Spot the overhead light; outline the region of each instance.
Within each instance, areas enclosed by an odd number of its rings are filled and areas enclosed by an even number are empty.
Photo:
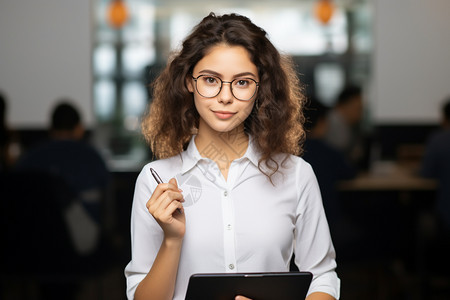
[[[314,11],[315,15],[320,22],[324,24],[328,24],[333,15],[335,10],[335,6],[333,2],[333,0],[318,0],[315,5],[315,7]]]
[[[121,0],[112,0],[108,8],[108,21],[111,26],[117,29],[121,28],[127,21],[128,19],[128,10],[126,4]]]

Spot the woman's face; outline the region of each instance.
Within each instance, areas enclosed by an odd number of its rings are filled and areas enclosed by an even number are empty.
[[[189,91],[193,93],[195,106],[200,116],[199,125],[199,131],[208,130],[218,133],[224,133],[244,126],[244,120],[250,115],[255,101],[258,86],[254,86],[259,80],[257,67],[251,61],[249,52],[243,46],[229,46],[222,43],[211,48],[209,52],[196,64],[193,70],[193,77],[197,78],[197,83],[192,79],[188,79],[187,84]],[[204,96],[214,95],[214,89],[221,84],[219,79],[223,80],[222,88],[218,94],[210,99]],[[237,100],[236,95],[240,98],[248,98],[248,89],[252,91],[254,87],[256,90],[255,94],[247,101]],[[233,81],[233,88],[234,96],[231,90],[231,83],[224,83]],[[203,95],[199,94],[199,90]],[[202,75],[206,75],[199,78]]]

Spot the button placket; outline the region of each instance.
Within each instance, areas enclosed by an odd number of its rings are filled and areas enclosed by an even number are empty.
[[[225,268],[226,272],[236,272],[235,245],[235,235],[233,223],[234,219],[233,203],[228,190],[224,190],[222,193],[222,206],[224,230],[224,258]]]

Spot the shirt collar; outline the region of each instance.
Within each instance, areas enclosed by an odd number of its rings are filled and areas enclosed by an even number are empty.
[[[259,159],[261,155],[257,148],[255,143],[252,137],[250,135],[248,147],[246,152],[243,156],[242,158],[246,158],[257,167],[259,162]]]
[[[182,166],[181,170],[182,174],[186,173],[191,169],[201,160],[205,160],[207,158],[202,157],[199,152],[195,144],[195,135],[193,135],[190,141],[186,150],[181,153],[182,162]],[[247,159],[257,167],[258,165],[260,154],[257,150],[256,146],[252,138],[250,136],[248,147],[246,151],[242,157],[237,160],[243,160]]]
[[[203,159],[203,158],[200,154],[195,144],[195,135],[193,135],[190,141],[186,150],[181,153],[182,163],[181,173],[183,174],[185,173],[194,167],[198,162],[199,161]]]

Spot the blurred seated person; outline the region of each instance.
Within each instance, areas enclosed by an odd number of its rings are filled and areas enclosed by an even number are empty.
[[[442,226],[449,234],[450,232],[450,96],[444,104],[442,108],[442,120],[441,127],[439,131],[431,135],[427,143],[421,169],[421,175],[428,178],[434,178],[438,180],[438,190],[436,208],[437,213]]]
[[[345,154],[350,161],[356,166],[361,162],[363,154],[362,138],[361,136],[360,125],[363,114],[363,108],[362,91],[360,87],[354,86],[346,86],[340,93],[332,109],[329,111],[328,116],[329,125],[325,134],[325,139],[329,144]]]
[[[49,140],[24,153],[15,166],[18,171],[36,171],[47,172],[64,179],[68,186],[75,196],[71,200],[69,196],[62,205],[65,209],[63,213],[77,251],[81,255],[88,255],[93,253],[97,248],[101,238],[103,198],[108,187],[110,179],[110,174],[104,161],[98,152],[83,139],[85,131],[80,114],[76,108],[67,101],[63,101],[54,108],[51,119],[51,127],[49,133]]]
[[[327,115],[328,109],[316,99],[312,98],[307,104],[304,110],[305,120],[304,126],[306,131],[307,136],[304,145],[304,151],[303,158],[312,166],[318,181],[322,196],[324,207],[333,237],[338,225],[341,221],[341,210],[338,192],[336,185],[338,181],[353,178],[356,174],[355,169],[345,156],[339,151],[325,142],[324,138],[329,126]]]

